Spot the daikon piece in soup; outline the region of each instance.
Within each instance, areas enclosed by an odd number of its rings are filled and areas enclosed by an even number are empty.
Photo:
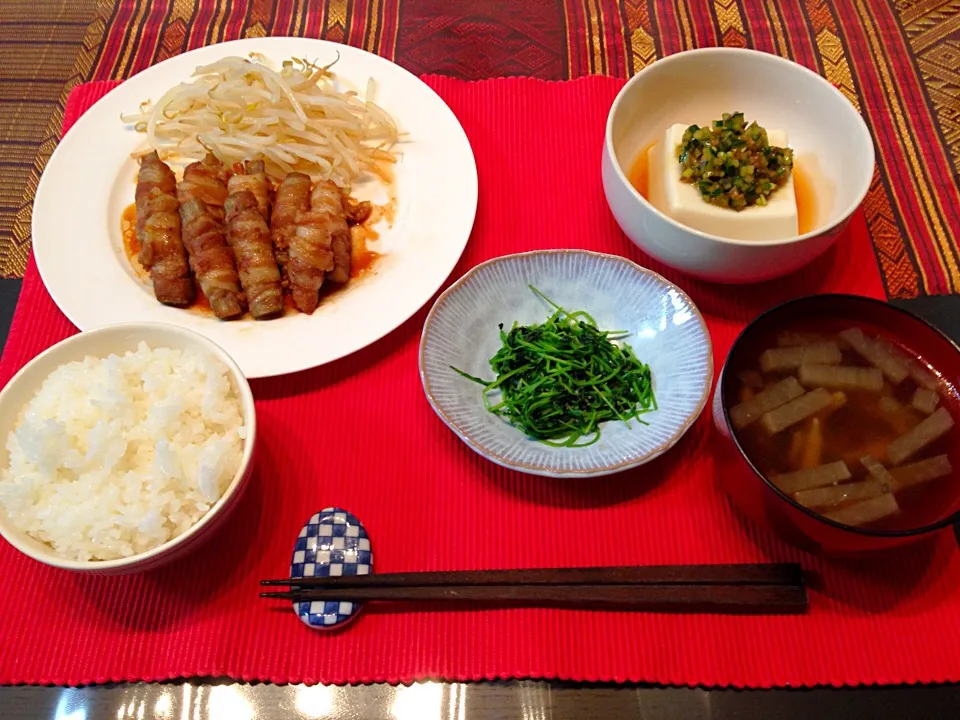
[[[814,324],[799,323],[767,331],[748,351],[732,359],[730,387],[737,389],[729,407],[730,420],[744,453],[766,478],[797,503],[840,524],[877,530],[912,530],[941,520],[954,508],[958,494],[954,469],[960,462],[957,421],[960,405],[955,389],[913,352],[875,329],[840,320],[819,319]]]

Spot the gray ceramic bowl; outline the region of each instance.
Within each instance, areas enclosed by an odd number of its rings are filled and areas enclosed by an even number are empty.
[[[552,250],[510,255],[491,260],[470,270],[440,296],[428,315],[421,338],[419,365],[425,395],[440,418],[471,448],[493,462],[519,471],[552,477],[584,477],[606,475],[640,465],[668,451],[690,427],[706,406],[713,375],[712,345],[704,320],[688,296],[665,278],[622,257],[578,250]],[[643,417],[651,424],[605,422],[599,442],[585,448],[553,448],[537,441],[484,408],[481,386],[452,372],[450,365],[480,377],[492,377],[489,361],[500,347],[498,324],[508,328],[516,321],[525,325],[543,322],[553,310],[529,289],[530,283],[567,310],[587,310],[602,329],[629,330],[626,340],[642,361],[650,365],[659,409]]]

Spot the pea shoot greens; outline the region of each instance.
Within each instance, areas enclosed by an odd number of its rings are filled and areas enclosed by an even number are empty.
[[[624,331],[601,331],[592,317],[585,311],[569,312],[552,301],[531,285],[529,289],[556,309],[543,324],[522,326],[515,323],[507,333],[500,323],[501,348],[489,362],[497,378],[487,381],[450,366],[460,375],[483,386],[483,399],[487,410],[504,418],[535,439],[553,447],[586,447],[600,440],[600,423],[616,419],[628,425],[632,418],[645,425],[642,415],[657,409],[650,368],[639,360],[629,346],[620,342],[628,334]]]

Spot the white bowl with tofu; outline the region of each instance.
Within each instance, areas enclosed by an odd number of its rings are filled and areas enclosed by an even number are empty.
[[[874,148],[870,132],[857,110],[831,83],[805,67],[771,54],[732,48],[709,48],[674,54],[642,70],[623,87],[609,111],[602,161],[602,181],[610,210],[627,236],[642,250],[660,262],[697,277],[722,283],[751,283],[783,276],[811,262],[833,244],[865,197],[874,173]],[[696,176],[681,179],[684,168],[677,152],[690,125],[710,128],[726,114],[743,113],[747,125],[756,121],[766,132],[766,145],[792,150],[792,167],[768,187],[765,175],[746,187],[747,206],[739,210],[710,203],[709,185],[701,187]]]

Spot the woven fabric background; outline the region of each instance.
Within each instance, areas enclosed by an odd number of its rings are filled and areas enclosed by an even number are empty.
[[[95,12],[96,0],[0,0],[0,276],[22,276],[29,250],[31,207],[41,172],[59,140],[64,108],[69,91],[87,76],[104,35],[102,21],[99,31],[90,24]]]
[[[826,76],[863,112],[874,132],[878,149],[878,172],[864,209],[888,295],[899,298],[960,292],[960,190],[960,0],[525,0],[326,0],[36,0],[4,0],[0,8],[0,218],[0,275],[22,276],[29,251],[30,209],[38,177],[54,146],[67,91],[81,80],[123,79],[166,57],[221,40],[268,35],[305,35],[349,43],[392,59],[415,73],[429,72],[470,79],[515,75],[561,80],[594,73],[627,77],[662,56],[690,48],[717,45],[751,47],[792,58]]]

